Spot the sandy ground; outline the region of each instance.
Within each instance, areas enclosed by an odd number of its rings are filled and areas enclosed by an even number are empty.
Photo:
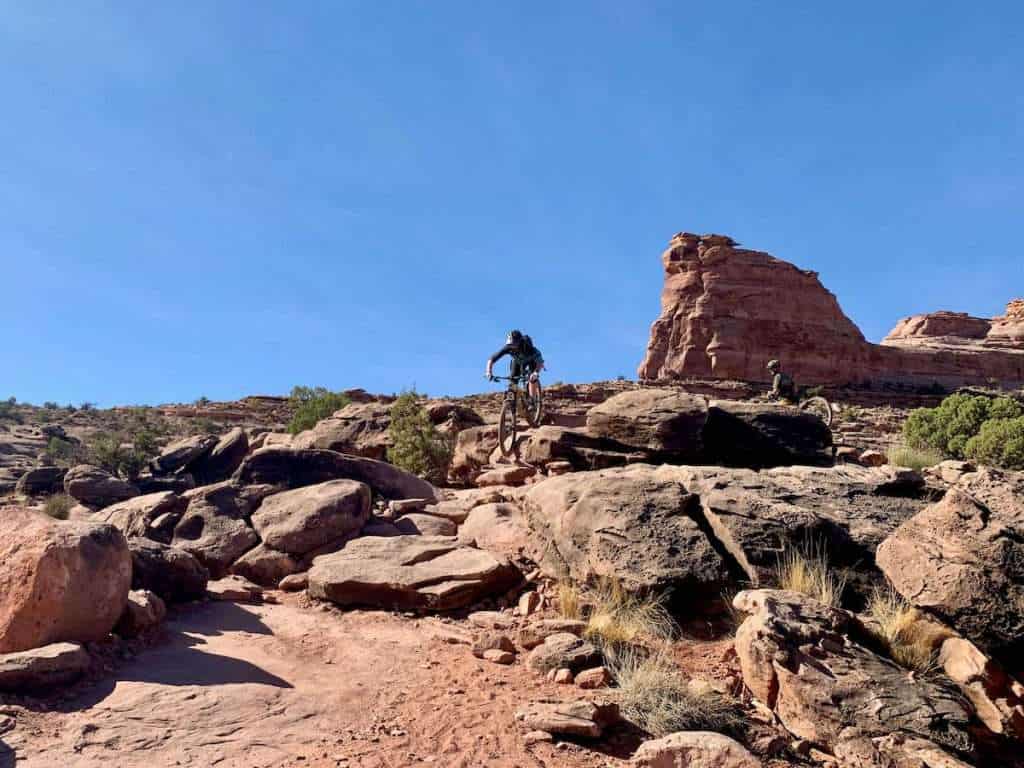
[[[244,605],[208,602],[183,609],[166,624],[166,637],[97,681],[79,686],[64,701],[43,703],[23,700],[0,709],[16,722],[14,729],[0,736],[0,768],[156,768],[160,766],[217,766],[221,768],[261,768],[267,766],[390,768],[436,764],[445,768],[532,768],[536,766],[624,766],[637,738],[622,732],[599,747],[570,744],[525,745],[513,711],[524,703],[544,696],[565,699],[583,692],[547,682],[526,671],[521,660],[506,668],[475,659],[465,645],[446,644],[438,636],[439,621],[374,612],[342,612],[303,605],[302,599],[289,596],[284,604]]]

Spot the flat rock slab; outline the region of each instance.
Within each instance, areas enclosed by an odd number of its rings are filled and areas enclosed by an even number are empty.
[[[294,555],[301,556],[329,543],[357,533],[369,519],[371,500],[371,489],[363,483],[350,480],[334,480],[268,496],[252,517],[252,524],[267,547]]]
[[[643,742],[634,755],[632,764],[638,768],[676,768],[681,765],[690,768],[760,768],[761,762],[739,743],[725,735],[716,732],[700,731],[685,731],[670,734],[662,738]]]
[[[232,575],[219,580],[209,582],[207,589],[207,595],[214,600],[230,602],[257,603],[262,601],[263,595],[262,588],[245,578],[237,575]]]
[[[602,660],[601,653],[593,644],[571,633],[558,633],[549,636],[531,651],[527,660],[527,666],[535,672],[544,674],[552,670],[566,669],[574,673],[597,666]]]
[[[0,691],[30,691],[69,683],[79,678],[90,667],[90,657],[80,644],[74,643],[56,643],[24,651],[0,655]]]
[[[397,536],[389,538],[362,538],[352,541],[342,551],[316,558],[309,572],[309,595],[343,605],[361,605],[389,608],[447,610],[466,606],[487,596],[506,591],[519,581],[521,574],[511,563],[490,553],[459,544],[452,538],[428,536]]]
[[[569,702],[535,702],[516,711],[516,719],[521,722],[526,729],[543,731],[549,733],[598,739],[606,728],[618,722],[619,714],[617,706],[613,704],[599,704],[586,700]]]

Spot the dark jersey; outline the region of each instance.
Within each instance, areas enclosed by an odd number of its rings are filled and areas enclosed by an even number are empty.
[[[490,357],[489,361],[492,365],[505,356],[511,356],[513,361],[513,367],[517,369],[527,369],[531,372],[538,369],[543,362],[543,357],[538,349],[524,338],[520,343],[508,343]]]
[[[772,390],[774,394],[780,397],[788,399],[796,399],[796,390],[794,380],[786,373],[780,372],[775,374],[773,381],[773,385]]]

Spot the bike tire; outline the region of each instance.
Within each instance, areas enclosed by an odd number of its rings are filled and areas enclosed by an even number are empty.
[[[516,410],[514,401],[510,399],[506,399],[503,403],[499,420],[499,446],[503,455],[507,457],[512,455],[515,451],[517,434],[516,423]]]
[[[523,397],[524,413],[529,426],[535,428],[540,426],[543,420],[544,416],[543,389],[541,387],[536,402],[532,402],[532,398],[528,395],[528,390],[523,392]]]
[[[827,426],[831,426],[833,416],[831,406],[825,398],[820,396],[814,396],[806,400],[800,404],[800,410],[815,415]]]

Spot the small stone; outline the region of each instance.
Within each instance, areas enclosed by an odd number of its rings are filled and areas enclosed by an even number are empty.
[[[553,680],[556,684],[571,684],[573,681],[573,674],[570,669],[563,668],[553,671],[555,672]]]
[[[525,734],[523,738],[524,742],[527,746],[540,743],[549,743],[553,742],[553,736],[549,733],[539,730],[534,730]]]
[[[534,591],[530,591],[523,594],[520,598],[518,604],[519,613],[526,618],[537,612],[541,604],[541,598],[538,592]]]
[[[207,586],[207,596],[214,600],[232,602],[261,602],[263,595],[262,588],[245,578],[237,575],[231,575],[216,581],[210,581]]]
[[[489,651],[494,650],[515,654],[515,647],[510,638],[501,632],[493,631],[482,633],[474,642],[472,648],[473,655],[479,658],[486,658],[485,654]]]
[[[867,467],[877,467],[882,466],[888,463],[886,455],[879,451],[875,450],[867,450],[862,453],[859,458],[859,463]]]
[[[584,689],[595,689],[607,686],[611,681],[611,676],[606,667],[602,666],[583,670],[578,673],[575,678],[576,685]]]
[[[483,652],[482,658],[493,663],[504,665],[510,665],[514,663],[515,659],[515,654],[511,652],[498,649],[490,649]]]
[[[306,589],[308,585],[308,573],[298,573],[289,575],[282,578],[278,585],[279,590],[289,592],[298,592]]]

